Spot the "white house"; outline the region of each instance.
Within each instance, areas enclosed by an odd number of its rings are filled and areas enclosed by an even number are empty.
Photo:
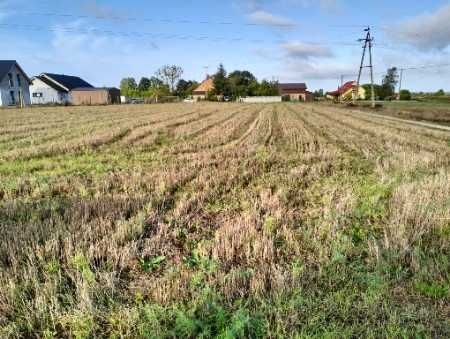
[[[15,60],[0,60],[0,107],[13,106],[25,106],[30,104],[29,84],[30,80],[26,74]]]
[[[48,73],[43,73],[40,75],[32,78],[30,87],[31,99],[31,104],[66,104],[71,102],[71,98],[70,91],[76,88],[93,88],[93,86],[77,76],[72,76]]]

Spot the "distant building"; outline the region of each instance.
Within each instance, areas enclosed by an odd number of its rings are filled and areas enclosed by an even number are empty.
[[[327,94],[327,98],[336,101],[349,101],[353,100],[354,92],[358,83],[355,81],[349,81],[344,84],[335,91],[329,92]],[[364,100],[366,99],[366,93],[365,89],[361,86],[359,86],[358,94],[358,98]]]
[[[195,101],[204,100],[207,98],[208,93],[214,90],[214,78],[208,76],[207,79],[202,82],[193,92],[193,97]]]
[[[312,93],[307,90],[307,87],[305,83],[280,83],[279,86],[279,91],[281,96],[284,97],[289,97],[290,102],[291,101],[304,101],[304,102],[313,100],[313,96]]]
[[[81,78],[74,76],[47,73],[43,73],[40,75],[32,78],[30,87],[31,97],[31,103],[36,105],[39,104],[66,104],[71,103],[70,91],[76,88],[93,88],[93,86]]]
[[[70,91],[72,105],[100,105],[121,104],[121,94],[119,89],[115,88],[76,88]]]
[[[25,106],[30,105],[30,99],[29,86],[30,80],[27,75],[15,60],[0,60],[0,107],[13,106]]]

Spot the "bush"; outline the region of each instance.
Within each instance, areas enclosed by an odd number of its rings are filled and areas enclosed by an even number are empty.
[[[406,100],[408,101],[412,99],[412,96],[410,91],[408,90],[401,90],[400,93],[400,100]]]

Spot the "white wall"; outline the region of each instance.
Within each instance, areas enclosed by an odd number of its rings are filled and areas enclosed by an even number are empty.
[[[282,97],[280,96],[263,96],[259,97],[247,97],[240,99],[245,103],[273,103],[282,102]]]
[[[10,87],[8,75],[7,73],[4,78],[0,80],[0,106],[8,106],[11,104],[10,95],[10,91],[14,91],[15,95],[16,103],[20,105],[19,98],[19,91],[21,91],[24,105],[30,105],[31,101],[30,100],[29,88],[29,84],[23,73],[14,65],[8,73],[11,73],[13,77],[13,87]],[[17,74],[20,74],[21,83],[19,87],[17,79]]]
[[[64,104],[69,102],[69,97],[68,93],[64,92],[60,92],[53,88],[48,85],[38,78],[34,78],[30,86],[30,90],[31,102],[33,105],[44,104]],[[40,93],[43,95],[40,97],[35,97],[33,93]]]

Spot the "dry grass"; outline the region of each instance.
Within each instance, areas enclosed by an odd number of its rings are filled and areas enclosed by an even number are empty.
[[[286,104],[266,105],[206,104],[198,105],[175,105],[56,108],[0,111],[0,286],[0,337],[244,337],[377,337],[450,337],[448,317],[450,296],[450,146],[450,135],[398,123],[387,123],[350,111],[321,106]]]

